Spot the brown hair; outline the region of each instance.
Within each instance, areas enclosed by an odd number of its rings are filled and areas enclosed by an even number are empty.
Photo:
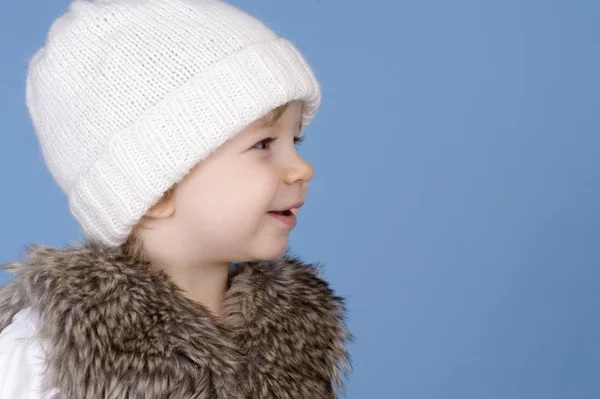
[[[143,244],[143,241],[140,236],[139,231],[144,228],[144,221],[148,219],[148,216],[144,215],[140,221],[135,225],[133,227],[131,232],[124,243],[121,246],[123,253],[134,259],[143,261],[145,260]],[[284,104],[272,110],[265,115],[261,119],[265,122],[266,126],[271,126],[279,119],[286,109],[288,104]],[[177,188],[178,184],[175,184],[165,192],[159,201],[153,206],[158,206],[167,201],[172,200]]]

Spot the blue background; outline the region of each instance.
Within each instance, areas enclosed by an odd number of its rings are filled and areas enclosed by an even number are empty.
[[[300,151],[317,167],[311,193],[293,238],[292,249],[309,261],[321,261],[336,292],[347,297],[350,328],[358,340],[350,347],[355,367],[346,386],[348,398],[600,398],[600,27],[600,2],[589,0],[420,1],[292,0],[239,0],[232,2],[255,15],[297,44],[312,64],[324,88],[323,104]],[[80,240],[79,229],[69,214],[66,199],[46,171],[24,104],[24,81],[28,59],[42,45],[51,22],[68,8],[67,0],[0,0],[0,187],[0,263],[18,259],[25,245],[37,242],[59,246]]]

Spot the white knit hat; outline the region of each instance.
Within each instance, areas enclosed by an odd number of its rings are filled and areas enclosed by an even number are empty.
[[[69,198],[70,210],[81,226],[84,237],[115,246],[122,244],[145,212],[161,198],[164,192],[184,177],[194,165],[249,124],[276,107],[293,100],[302,100],[304,104],[303,124],[308,124],[320,103],[319,85],[304,58],[290,42],[278,36],[258,20],[230,5],[216,0],[99,0],[92,2],[78,0],[51,26],[46,45],[31,58],[26,90],[27,103],[47,166],[57,183]]]

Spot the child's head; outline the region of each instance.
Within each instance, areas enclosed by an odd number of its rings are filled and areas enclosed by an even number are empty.
[[[167,241],[172,250],[188,248],[192,240],[221,261],[226,255],[231,261],[276,256],[285,249],[289,228],[280,217],[268,211],[281,210],[304,200],[313,168],[295,153],[294,144],[302,127],[309,123],[320,104],[320,87],[304,58],[290,42],[279,37],[259,21],[225,3],[215,0],[78,0],[52,25],[46,44],[31,60],[27,82],[27,102],[48,168],[69,199],[70,207],[86,238],[112,246],[124,245],[130,252],[139,254],[139,242],[154,250]]]
[[[270,212],[288,210],[295,215],[307,195],[309,181],[313,174],[312,166],[299,156],[295,147],[301,132],[302,102],[293,101],[285,106],[279,107],[264,118],[251,124],[204,160],[196,165],[182,181],[167,192],[161,201],[151,208],[135,227],[125,245],[126,252],[135,257],[161,261],[177,258],[192,259],[197,256],[214,261],[238,261],[275,258],[286,249],[289,232],[294,227],[283,222]]]

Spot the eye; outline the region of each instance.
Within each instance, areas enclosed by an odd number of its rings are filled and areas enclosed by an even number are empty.
[[[268,137],[258,142],[251,147],[262,150],[270,149],[269,148],[270,144],[276,139],[272,137]]]
[[[258,142],[251,147],[254,149],[266,150],[270,149],[271,145],[276,139],[277,138],[272,137],[268,137]],[[303,135],[299,137],[294,137],[294,144],[296,147],[303,143],[305,139]]]

